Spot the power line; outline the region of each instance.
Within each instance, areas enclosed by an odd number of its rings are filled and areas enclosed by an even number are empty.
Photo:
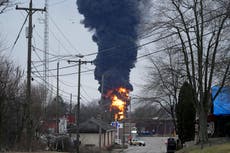
[[[125,48],[127,49],[138,48],[143,47],[150,44],[166,38],[175,34],[177,33],[173,33],[168,35],[167,35],[163,37],[157,39],[143,44],[136,47]],[[110,51],[116,48],[121,47],[119,46],[115,47],[109,48],[108,49],[104,49],[99,51],[101,53]],[[93,53],[84,55],[87,56],[89,56],[94,55],[99,53],[97,52]],[[146,37],[145,38],[149,37],[155,34],[152,34]],[[155,53],[155,52],[151,53],[148,54],[150,55]],[[144,55],[144,56],[148,56],[149,55]],[[107,54],[106,54],[107,56],[109,55]],[[110,55],[112,55],[111,53]],[[53,61],[55,61],[54,59]],[[166,26],[166,23],[165,24]]]
[[[176,33],[173,33],[168,35],[155,40],[153,40],[149,42],[143,44],[136,47],[132,47],[126,48],[124,49],[133,49],[143,47],[158,41],[162,39],[164,39],[175,34]],[[105,52],[109,52],[114,49],[118,47],[112,47],[114,48],[110,48],[99,51],[101,53]],[[97,52],[93,53],[84,55],[85,56],[91,56],[99,53]],[[114,54],[110,54],[111,56],[116,53],[112,53]],[[151,54],[157,53],[155,52]],[[42,50],[40,49],[39,49],[40,51]],[[109,55],[107,54],[106,54],[107,56]],[[160,52],[159,50],[158,52]]]
[[[68,59],[72,56],[74,55],[70,55],[56,56],[55,54],[55,57],[49,59],[49,63],[57,62],[59,60],[65,60],[65,58],[69,58]],[[38,65],[35,65],[38,67],[43,66],[43,65],[45,61],[40,59],[39,61],[33,61],[33,63],[42,63]],[[34,46],[33,47],[33,51],[37,51],[35,50],[40,51],[42,51],[40,49]]]
[[[11,52],[12,52],[21,34],[23,28],[29,16],[29,15],[28,13],[23,23],[17,36],[15,41],[14,42],[13,47],[12,45]]]
[[[182,44],[179,43],[177,44],[176,44],[172,46],[164,48],[160,50],[155,51],[138,57],[136,58],[139,59],[150,56],[151,55],[164,51],[173,47],[176,47]],[[159,40],[154,40],[143,44],[139,46],[136,47],[142,47],[148,45],[157,41]],[[71,75],[78,74],[78,72],[75,72],[71,73],[62,74],[59,76],[67,76]],[[81,72],[84,73],[85,73],[93,71],[95,69],[89,69],[91,70],[83,71]],[[210,34],[213,32],[209,32],[209,33],[203,35],[205,36]],[[164,39],[169,36],[168,34],[167,36],[160,38],[163,39]],[[51,77],[55,77],[55,75],[53,76],[48,76]],[[170,35],[174,35],[175,33],[171,34]],[[194,38],[192,39],[190,40],[192,40],[196,39]],[[184,41],[187,42],[189,41]],[[106,49],[105,52],[107,51]]]
[[[50,53],[48,53],[48,55],[58,58],[71,57],[71,56],[75,57],[76,56],[72,54],[62,55],[58,55]],[[45,51],[37,47],[33,46],[34,48],[41,52],[45,52]]]
[[[76,86],[69,85],[62,80],[59,79],[60,83],[61,83],[66,86],[71,87],[78,87]],[[40,72],[42,71],[39,71],[35,68],[37,70],[32,72],[34,72],[39,73],[40,77],[41,77],[41,76]],[[45,82],[47,82],[46,80],[45,80],[44,78]],[[36,67],[34,65],[32,66]],[[56,68],[55,70],[57,70]],[[39,58],[40,58],[40,57],[39,56]],[[72,66],[73,66],[73,65],[72,64]],[[75,66],[75,65],[74,64],[74,66]],[[60,71],[60,68],[59,69]],[[56,74],[56,76],[57,76],[57,75]],[[48,83],[46,83],[46,84],[47,84]]]
[[[56,39],[57,42],[58,42],[58,44],[61,45],[65,52],[66,51],[69,54],[70,53],[62,42],[63,42],[58,39],[58,38],[55,34],[50,28],[49,31],[51,33],[51,35],[53,35],[53,37]],[[63,35],[65,35],[62,32],[60,32],[61,30],[60,30],[60,27],[58,31]],[[41,15],[39,14],[40,18],[42,18]],[[51,16],[48,17],[51,19],[52,22]],[[58,30],[57,25],[55,26]],[[53,21],[54,22],[54,21]],[[60,31],[59,31],[60,30]],[[63,36],[64,37],[64,36]],[[67,38],[66,38],[67,39]],[[43,40],[43,39],[42,39]]]
[[[69,101],[69,99],[67,97],[69,96],[62,94],[64,93],[60,93],[63,100],[64,98],[65,101]],[[56,92],[51,89],[47,88],[47,90],[52,94],[56,94],[54,93]],[[42,85],[44,84],[38,81],[39,80],[34,79],[33,81],[37,82],[38,84]],[[41,79],[41,81],[42,81],[42,80]]]
[[[65,82],[66,81],[60,80],[59,79],[60,83],[62,83],[64,85],[68,87],[72,87],[73,88],[77,87],[77,85],[70,85]]]
[[[158,50],[157,51],[146,54],[141,56],[137,57],[137,59],[140,59],[151,55],[154,54],[161,52],[167,49],[168,48],[164,49]],[[78,72],[74,72],[70,73],[61,74],[58,76],[68,76],[78,74]],[[94,71],[96,69],[88,69],[90,70],[81,71],[81,73],[85,73]],[[56,75],[51,75],[48,77],[56,77]],[[63,67],[64,70],[66,67]],[[58,70],[56,69],[51,69],[54,70]],[[41,72],[40,70],[39,72]],[[138,60],[137,61],[138,63]]]
[[[58,76],[66,76],[75,75],[79,73],[77,72],[72,72],[74,73],[69,73],[61,74]],[[81,71],[81,74],[84,73],[90,72],[95,70],[94,69],[90,69],[90,70]],[[51,75],[48,77],[56,77],[56,75]]]
[[[59,69],[66,69],[74,67],[75,67],[79,64],[75,64],[73,65],[60,67]],[[48,71],[56,71],[57,69],[58,68],[55,68],[51,69],[46,70]],[[37,72],[43,72],[43,70],[39,71]]]
[[[68,43],[73,49],[75,51],[79,50],[75,48],[75,47],[65,35],[62,31],[54,21],[50,15],[50,17],[51,21],[54,25],[56,28],[61,34]]]
[[[157,51],[146,54],[141,56],[137,57],[137,59],[143,58],[151,55],[162,51],[166,49],[168,48],[166,48],[158,51]],[[173,45],[176,46],[178,45]],[[77,74],[76,72],[75,74]]]
[[[60,83],[61,83],[69,87],[78,87],[76,86],[72,86],[67,84],[63,81],[59,79]],[[88,102],[90,102],[90,100],[89,100],[85,97],[83,95],[80,97],[82,97]],[[84,93],[86,93],[87,96],[90,97],[84,89],[82,88],[83,89]],[[41,75],[37,70],[36,72],[41,76],[39,78],[41,79],[42,76]],[[60,90],[59,88],[59,90],[63,92],[63,91],[64,90]],[[53,86],[56,90],[57,88]],[[64,92],[65,94],[69,94],[65,92]],[[82,85],[80,86],[82,87]],[[90,99],[92,99],[91,97]]]
[[[91,101],[85,97],[81,94],[81,98],[85,99],[86,102],[90,103]],[[93,99],[92,98],[92,100],[93,100]]]
[[[43,81],[45,81],[42,77],[42,75],[38,72],[39,75],[37,75],[36,73],[32,73],[37,77],[35,78],[38,78]],[[52,88],[56,89],[58,88],[48,82],[45,83],[49,84],[49,86],[54,87]],[[62,93],[64,93],[68,95],[69,95],[71,94],[63,90],[59,89]],[[73,97],[78,97],[75,95],[73,95]],[[36,67],[35,68],[36,70]]]
[[[68,0],[60,0],[60,1],[50,4],[51,7],[61,4],[67,1]]]
[[[159,38],[156,39],[142,44],[140,45],[138,45],[134,47],[123,48],[121,47],[123,46],[114,47],[106,49],[98,50],[100,51],[84,55],[85,56],[90,56],[100,53],[110,52],[114,50],[112,49],[117,49],[121,48],[124,50],[125,48],[125,50],[136,49],[143,47],[156,42],[160,40],[164,39],[173,35],[177,33],[172,33],[170,34],[169,34],[163,37]],[[116,53],[112,52],[114,54],[110,54],[111,56]],[[109,56],[107,53],[105,56]]]
[[[60,57],[54,54],[49,53],[45,53],[51,56],[54,56],[51,58],[47,60],[51,63],[54,62],[55,62],[59,59],[63,59],[65,57]],[[42,64],[38,65],[37,66],[37,67],[44,66],[45,60],[44,61],[40,59],[40,61],[33,61],[34,63],[37,62],[42,62]],[[34,52],[36,48],[38,51],[42,51],[44,54],[45,52],[45,50],[42,50],[32,45],[33,49]],[[39,33],[38,33],[36,29],[34,29],[36,33],[40,39],[41,40],[43,41],[43,39]],[[25,17],[23,14],[21,15],[24,17]],[[69,57],[68,55],[67,57]]]
[[[177,34],[177,32],[173,32],[175,33],[172,33],[162,37],[156,39],[148,42],[141,45],[139,45],[135,47],[126,48],[122,48],[122,46],[116,46],[104,49],[102,49],[97,52],[92,53],[84,55],[85,56],[90,56],[94,55],[98,53],[101,53],[113,51],[113,49],[119,48],[126,49],[137,49],[145,46],[150,44],[161,40],[169,37],[175,34]],[[148,36],[143,37],[145,38],[141,38],[141,39],[145,39],[154,35],[162,33],[162,31],[157,31],[159,32],[151,34]],[[213,18],[205,21],[204,22],[204,23],[209,22],[215,18]],[[169,23],[163,23],[165,24],[161,25],[161,27],[166,25]],[[174,20],[179,17],[179,15],[173,19]],[[221,9],[221,7],[214,10],[215,11],[219,9]],[[186,13],[189,10],[185,10]],[[188,20],[190,21],[194,20],[192,19]],[[207,15],[211,12],[208,13],[204,15]],[[219,16],[220,15],[216,16],[219,17]],[[199,25],[201,24],[200,22]],[[153,31],[155,31],[154,29]]]
[[[90,97],[92,96],[89,96],[89,95],[86,91],[82,85],[83,84],[80,85],[82,90],[86,95],[86,96],[90,98],[91,99],[94,99]]]

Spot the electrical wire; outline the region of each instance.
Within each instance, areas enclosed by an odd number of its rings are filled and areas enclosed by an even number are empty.
[[[64,44],[63,45],[62,41],[59,40],[55,34],[50,28],[49,31],[51,34],[55,39],[56,41],[57,39],[58,44],[61,45],[65,52],[68,54],[70,53],[66,48]],[[43,39],[37,31],[35,30],[36,33],[43,42]],[[57,55],[49,53],[47,54],[55,57],[57,57]],[[41,16],[41,12],[38,14],[40,18],[44,18]],[[36,49],[40,49],[39,50],[44,52],[45,51],[38,48]]]
[[[170,34],[160,38],[159,40],[159,38],[155,40],[145,43],[134,48],[139,48],[153,43],[166,38],[173,35],[175,33],[171,33],[173,34]],[[111,48],[105,49],[100,51],[100,53],[110,51],[118,47],[113,47]],[[97,54],[99,52],[97,52],[93,53],[84,55],[85,56],[89,56]],[[157,53],[155,52],[151,53],[150,53],[146,55],[143,55],[143,57],[153,54]],[[145,38],[149,37],[155,34],[152,34],[145,37]],[[129,49],[133,49],[131,48],[126,48]],[[53,62],[56,60],[51,61]],[[140,58],[142,58],[141,56]]]
[[[148,53],[148,54],[137,57],[137,59],[143,58],[151,55],[157,53],[161,51],[156,51],[154,52]],[[143,45],[147,45],[153,43],[152,41],[145,44],[141,44]],[[142,45],[136,47],[138,47],[138,48],[143,46],[140,46]],[[92,55],[87,55],[90,56]],[[165,39],[164,37],[163,39]],[[165,50],[164,48],[163,50]],[[166,36],[165,35],[165,37],[166,37]],[[159,40],[158,39],[158,41],[159,41]],[[94,52],[94,54],[95,54],[95,53]]]
[[[72,47],[74,51],[78,51],[79,53],[78,49],[75,48],[75,47],[65,35],[55,22],[51,16],[50,15],[50,19],[52,23],[53,23],[56,28],[61,34],[71,47]]]
[[[69,85],[60,79],[59,78],[60,83],[61,83],[66,86],[71,87],[78,87],[76,86]],[[42,74],[38,73],[42,71],[38,71],[36,68],[36,71],[33,71],[40,74],[40,77],[41,75]],[[35,53],[40,60],[41,60],[40,56],[36,53],[38,52],[35,52]],[[75,63],[75,65],[76,65],[76,64]],[[33,64],[33,66],[34,66],[34,65]],[[72,66],[73,68],[73,65]],[[60,69],[60,68],[59,67],[59,69]],[[56,68],[56,70],[57,70],[57,69]]]
[[[71,54],[61,55],[57,55],[50,53],[47,54],[57,58],[70,57],[76,57],[76,55]],[[41,52],[43,52],[45,51],[37,47],[33,46],[34,48]]]
[[[69,0],[61,0],[58,2],[56,2],[49,5],[51,7],[61,4]]]
[[[141,45],[139,45],[135,47],[126,48],[122,48],[122,46],[115,46],[108,48],[99,50],[98,52],[94,52],[89,54],[84,55],[86,58],[86,56],[90,56],[100,53],[108,52],[112,51],[117,48],[118,50],[118,48],[127,49],[137,49],[150,44],[156,42],[157,42],[164,39],[169,37],[175,34],[177,34],[177,32],[173,32],[175,33],[172,33],[162,37],[156,39],[148,42]],[[148,38],[154,35],[157,35],[154,33],[152,34],[151,34],[148,36],[144,37],[144,39]],[[204,23],[209,22],[211,21],[209,20],[213,20],[213,18],[205,21],[204,22]],[[165,24],[161,25],[161,27],[168,24],[169,23],[163,23]],[[215,10],[215,11],[219,9],[221,9],[221,7],[216,9]],[[162,31],[159,31],[158,34],[162,33]],[[174,18],[174,19],[178,18],[179,14],[178,16]],[[204,15],[210,14],[208,13]],[[191,21],[194,19],[190,19]],[[199,25],[201,24],[200,22]],[[186,11],[188,11],[187,9]],[[217,17],[219,17],[218,15]]]
[[[144,58],[154,54],[162,52],[170,48],[180,46],[178,45],[182,45],[179,43],[177,44],[176,44],[172,46],[164,48],[163,49],[152,52],[138,57],[136,58],[139,59]],[[62,74],[59,76],[67,76],[71,75],[78,74],[78,72],[75,72],[71,73]],[[140,46],[144,47],[142,46],[148,45],[157,41],[155,40],[148,42],[144,44],[140,45]],[[91,70],[83,71],[80,73],[85,73],[93,71],[95,69],[89,69]],[[210,33],[204,34],[204,36],[207,35],[211,34],[213,32],[208,32]],[[52,77],[57,77],[55,75],[53,76],[49,76]],[[195,39],[190,39],[192,40],[196,39],[194,38]],[[187,40],[186,42],[188,42]],[[138,63],[138,60],[137,61]]]
[[[88,98],[92,99],[94,99],[90,96],[89,95],[84,88],[82,84],[80,84],[80,86],[82,90]]]
[[[38,78],[50,86],[57,90],[57,87],[56,87],[43,79],[40,73],[38,76],[36,73],[33,73],[34,76],[35,74],[36,78]],[[63,90],[59,89],[59,91],[68,95],[72,94],[70,93],[69,93]],[[72,95],[73,97],[77,97],[77,95]]]
[[[60,67],[59,70],[64,69],[66,69],[78,66],[78,64],[75,64],[73,65]],[[48,69],[47,72],[50,71],[57,71],[57,68],[52,68],[54,69]],[[43,70],[39,71],[37,72],[43,72]]]
[[[35,75],[42,80],[44,79],[41,79],[41,75],[34,65],[32,66],[34,67],[36,71],[34,71],[40,75],[38,76],[39,75]],[[59,79],[60,83],[62,83],[62,84],[67,86],[70,87],[78,87],[76,86],[71,86],[67,84],[63,81]],[[82,95],[80,96],[83,97],[87,102],[91,102],[87,99],[89,98],[87,98]],[[81,88],[88,97],[90,97],[84,89],[84,88]],[[35,52],[38,58],[41,59],[39,55],[38,56],[37,52]],[[55,88],[57,87],[52,86],[54,85],[48,84],[50,85]],[[59,90],[63,92],[63,91],[59,89]],[[63,93],[68,94],[66,92]],[[82,85],[80,86],[82,87]],[[91,97],[90,99],[92,99]]]
[[[60,93],[62,98],[65,102],[68,101],[70,100],[66,97],[69,97],[66,95],[62,95],[64,94]],[[56,94],[53,90],[48,88],[47,90],[52,94],[55,95]],[[43,83],[39,82],[39,81],[34,79],[33,81],[37,82],[38,84],[43,85]]]
[[[81,96],[84,100],[85,98],[85,101],[90,102],[90,100],[89,100],[84,96],[81,94]],[[42,78],[40,73],[38,74],[41,76],[39,76],[35,74],[35,76],[36,76],[43,81],[45,80],[43,79]],[[59,91],[60,91],[65,94],[68,95],[69,95],[71,94],[59,89]],[[49,85],[50,86],[56,89],[58,88],[54,86],[53,85],[48,83]],[[76,98],[78,96],[76,95],[71,95]],[[85,90],[83,90],[87,95],[88,97],[88,95]],[[90,99],[94,100],[91,98],[90,98]],[[82,87],[82,85],[80,86]],[[82,89],[84,88],[80,88]],[[49,88],[48,90],[50,90]],[[59,79],[59,81],[60,81],[60,80]],[[41,82],[41,84],[42,84],[42,83]]]
[[[28,13],[23,23],[17,36],[15,41],[14,42],[10,52],[12,52],[21,34],[22,30],[23,29],[26,22],[28,18],[29,14]]]
[[[66,76],[75,75],[79,73],[77,72],[74,72],[70,73],[61,74],[58,76],[63,76],[61,77]],[[84,73],[90,72],[95,70],[94,69],[90,69],[90,70],[81,71],[81,74]],[[57,75],[51,75],[48,77],[57,77]]]
[[[32,73],[43,81],[50,86],[51,86],[57,89],[58,88],[54,86],[42,78],[42,76],[40,72],[39,73],[36,67],[35,67],[33,63],[32,62],[33,68],[34,68],[36,73],[38,73],[38,75],[37,75],[34,73]],[[67,94],[71,94],[69,93],[68,93],[63,90],[58,89],[62,92]],[[39,55],[38,57],[40,58]],[[74,94],[73,96],[75,96]]]

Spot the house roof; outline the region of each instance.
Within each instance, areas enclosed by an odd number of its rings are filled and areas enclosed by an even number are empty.
[[[101,120],[93,118],[92,118],[88,120],[87,121],[80,124],[79,127],[79,132],[82,133],[98,133],[99,131],[99,127],[101,127],[103,133],[107,131],[115,131],[116,129],[116,128],[105,122]],[[71,127],[70,132],[74,133],[76,131],[76,127],[73,128],[72,129]]]

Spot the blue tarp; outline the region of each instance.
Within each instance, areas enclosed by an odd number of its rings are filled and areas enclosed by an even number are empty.
[[[227,86],[223,87],[217,96],[213,101],[213,114],[216,115],[230,115],[230,86]],[[212,88],[212,98],[214,98],[214,96],[215,96],[217,92],[220,87],[219,86],[215,86],[213,87]]]

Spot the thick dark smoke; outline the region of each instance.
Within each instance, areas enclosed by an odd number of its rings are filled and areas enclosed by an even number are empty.
[[[124,87],[132,91],[133,89],[132,85],[129,82],[130,77],[129,76],[131,70],[135,65],[137,54],[137,49],[136,45],[137,37],[137,26],[140,21],[140,12],[138,6],[139,0],[77,0],[78,9],[80,13],[84,15],[85,19],[83,20],[83,24],[89,29],[94,31],[94,34],[92,38],[94,42],[96,42],[98,46],[98,53],[95,62],[96,67],[95,72],[95,78],[100,84],[99,90],[101,89],[102,81],[102,76],[104,76],[103,89],[103,93],[106,93],[108,90],[120,87]]]

